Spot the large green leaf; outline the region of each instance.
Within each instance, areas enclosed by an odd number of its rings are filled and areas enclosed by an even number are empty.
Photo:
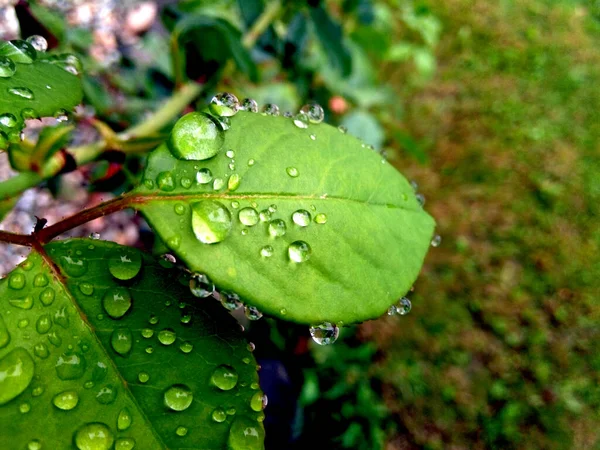
[[[397,170],[355,138],[325,124],[311,124],[305,129],[296,127],[291,119],[244,112],[231,117],[231,127],[216,137],[214,148],[196,136],[190,143],[191,147],[214,157],[206,160],[181,160],[174,157],[167,145],[161,146],[150,155],[143,182],[133,193],[135,205],[170,248],[182,258],[191,269],[206,273],[222,289],[235,291],[248,303],[271,315],[302,323],[314,324],[322,322],[348,323],[366,320],[383,314],[392,303],[409,290],[418,274],[433,234],[434,221],[420,206],[410,185]],[[253,226],[245,226],[238,217],[251,224],[253,211],[268,211],[272,220],[283,220],[287,230],[284,236],[273,237],[270,232],[279,222],[260,221]],[[304,262],[290,260],[298,257],[296,241],[303,241],[311,247],[310,259]],[[311,216],[308,226],[299,226],[293,219],[293,214],[301,209]],[[180,156],[186,140],[172,137],[170,141]],[[211,171],[213,182],[201,185],[197,180],[204,181],[206,170]],[[210,214],[207,227],[199,219]],[[224,240],[211,244],[203,244],[197,236],[204,241]],[[304,215],[296,215],[296,222],[302,223]],[[191,123],[187,115],[179,123]],[[196,220],[196,234],[192,227],[192,220]],[[230,229],[226,220],[232,218]]]
[[[262,448],[262,417],[255,362],[235,322],[218,303],[209,298],[202,300],[192,296],[178,270],[168,268],[137,250],[106,242],[85,239],[52,243],[46,246],[44,255],[34,251],[25,262],[0,283],[0,448],[8,450],[31,448],[56,449],[130,449],[133,441],[136,449],[181,449]],[[41,446],[27,445],[37,440]]]

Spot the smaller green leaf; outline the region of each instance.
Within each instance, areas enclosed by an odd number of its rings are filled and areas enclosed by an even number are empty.
[[[342,120],[342,125],[347,128],[349,133],[361,139],[366,143],[372,145],[377,149],[381,149],[385,138],[385,132],[373,114],[363,110],[355,110],[344,116]]]

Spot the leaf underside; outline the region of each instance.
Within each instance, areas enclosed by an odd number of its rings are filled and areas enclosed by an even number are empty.
[[[411,186],[397,170],[358,140],[326,124],[310,124],[306,130],[296,127],[291,119],[239,111],[231,120],[231,126],[224,134],[223,146],[215,157],[202,161],[185,161],[174,158],[165,144],[150,155],[142,184],[134,192],[138,208],[169,247],[193,270],[205,273],[222,289],[236,291],[245,303],[255,306],[265,313],[301,323],[314,324],[326,321],[347,324],[377,317],[383,314],[391,304],[410,289],[419,272],[433,235],[434,221],[419,205]],[[208,199],[218,201],[229,209],[234,222],[226,239],[214,244],[204,244],[197,239],[191,227],[191,204]],[[250,206],[260,212],[270,207],[277,208],[270,218],[284,220],[287,226],[286,235],[273,238],[268,231],[268,221],[247,227],[238,220],[238,211]],[[300,263],[292,262],[288,255],[288,245],[299,240],[306,242],[312,249],[310,259]],[[202,169],[209,169],[214,177],[224,179],[223,189],[215,189],[213,185],[196,183],[196,173]],[[311,214],[311,223],[304,227],[295,224],[291,215],[302,208]],[[157,188],[165,174],[173,178],[173,185],[166,190]],[[227,187],[233,173],[241,178],[236,190]],[[272,257],[260,256],[264,245],[273,247]],[[317,214],[326,215],[326,223],[316,223]],[[299,174],[294,178],[287,173],[291,167]],[[232,149],[235,155],[230,158],[225,154]]]
[[[63,449],[78,448],[77,433],[90,424],[102,424],[116,446],[104,447],[101,439],[88,448],[129,448],[127,438],[139,449],[184,449],[262,448],[263,428],[257,418],[263,414],[250,408],[250,400],[258,391],[256,366],[236,323],[215,300],[192,298],[179,270],[165,267],[139,251],[107,242],[84,239],[52,243],[45,247],[46,255],[35,252],[0,283],[0,448],[10,450],[25,449],[30,441],[38,440],[44,448]],[[185,385],[194,396],[189,407],[179,412],[168,407],[164,395],[172,385]],[[127,260],[142,260],[138,274],[126,281],[115,278],[110,271],[111,259],[123,257]],[[237,384],[229,390],[222,390],[210,382],[214,369],[224,364],[238,374]],[[253,430],[253,443],[246,447],[231,445],[230,431],[239,433],[240,423]],[[53,399],[66,391],[75,393],[79,401],[72,410],[59,409]],[[121,299],[131,295],[131,306],[127,309]],[[215,409],[223,410],[218,422],[213,419]],[[131,426],[123,425],[123,415],[130,415]]]

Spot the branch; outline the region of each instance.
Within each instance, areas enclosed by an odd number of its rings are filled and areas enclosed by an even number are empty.
[[[0,230],[0,242],[24,246],[29,246],[29,247],[33,246],[34,238],[30,235],[23,235],[4,231]]]
[[[274,1],[272,2],[268,2],[266,7],[261,15],[257,19],[242,39],[242,44],[247,48],[251,48],[274,20],[280,15],[283,10],[280,1]]]

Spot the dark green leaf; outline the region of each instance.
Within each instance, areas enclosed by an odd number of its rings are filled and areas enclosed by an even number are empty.
[[[338,322],[350,323],[380,316],[398,298],[409,290],[418,274],[433,233],[434,221],[420,206],[409,183],[378,154],[368,149],[357,139],[325,124],[312,124],[306,129],[297,128],[291,119],[241,112],[231,118],[231,128],[215,141],[220,143],[219,154],[202,162],[175,159],[165,144],[150,155],[143,183],[134,193],[134,201],[163,240],[191,269],[207,273],[222,289],[235,291],[248,303],[271,315],[303,323]],[[269,211],[273,222],[261,221],[253,225],[253,212]],[[306,249],[296,241],[303,241],[311,247],[310,260],[295,263]],[[303,209],[312,218],[304,227],[302,213],[292,220],[293,214]],[[286,235],[274,237],[282,222],[286,225]],[[252,208],[247,217],[238,217],[243,208]],[[211,145],[211,141],[199,141],[197,145]]]
[[[252,409],[249,402],[259,389],[255,363],[235,322],[216,301],[193,297],[178,271],[168,268],[137,250],[106,242],[86,239],[59,242],[46,245],[44,254],[33,251],[29,258],[0,283],[0,375],[0,434],[3,449],[31,449],[36,439],[44,449],[90,448],[99,449],[128,448],[126,438],[140,449],[220,449],[233,439],[245,437],[240,427],[249,429],[246,445],[238,444],[237,449],[262,448],[263,429],[257,418],[263,414]],[[86,447],[80,442],[87,439]]]
[[[310,8],[310,16],[314,25],[315,32],[330,62],[344,77],[350,74],[352,67],[352,60],[350,54],[344,42],[341,25],[333,20],[328,13],[326,9],[321,6],[319,7]]]
[[[359,110],[355,110],[344,116],[342,120],[342,125],[348,129],[348,132],[364,141],[366,143],[374,146],[377,150],[381,150],[385,137],[385,133],[383,128],[372,114],[367,111]]]

